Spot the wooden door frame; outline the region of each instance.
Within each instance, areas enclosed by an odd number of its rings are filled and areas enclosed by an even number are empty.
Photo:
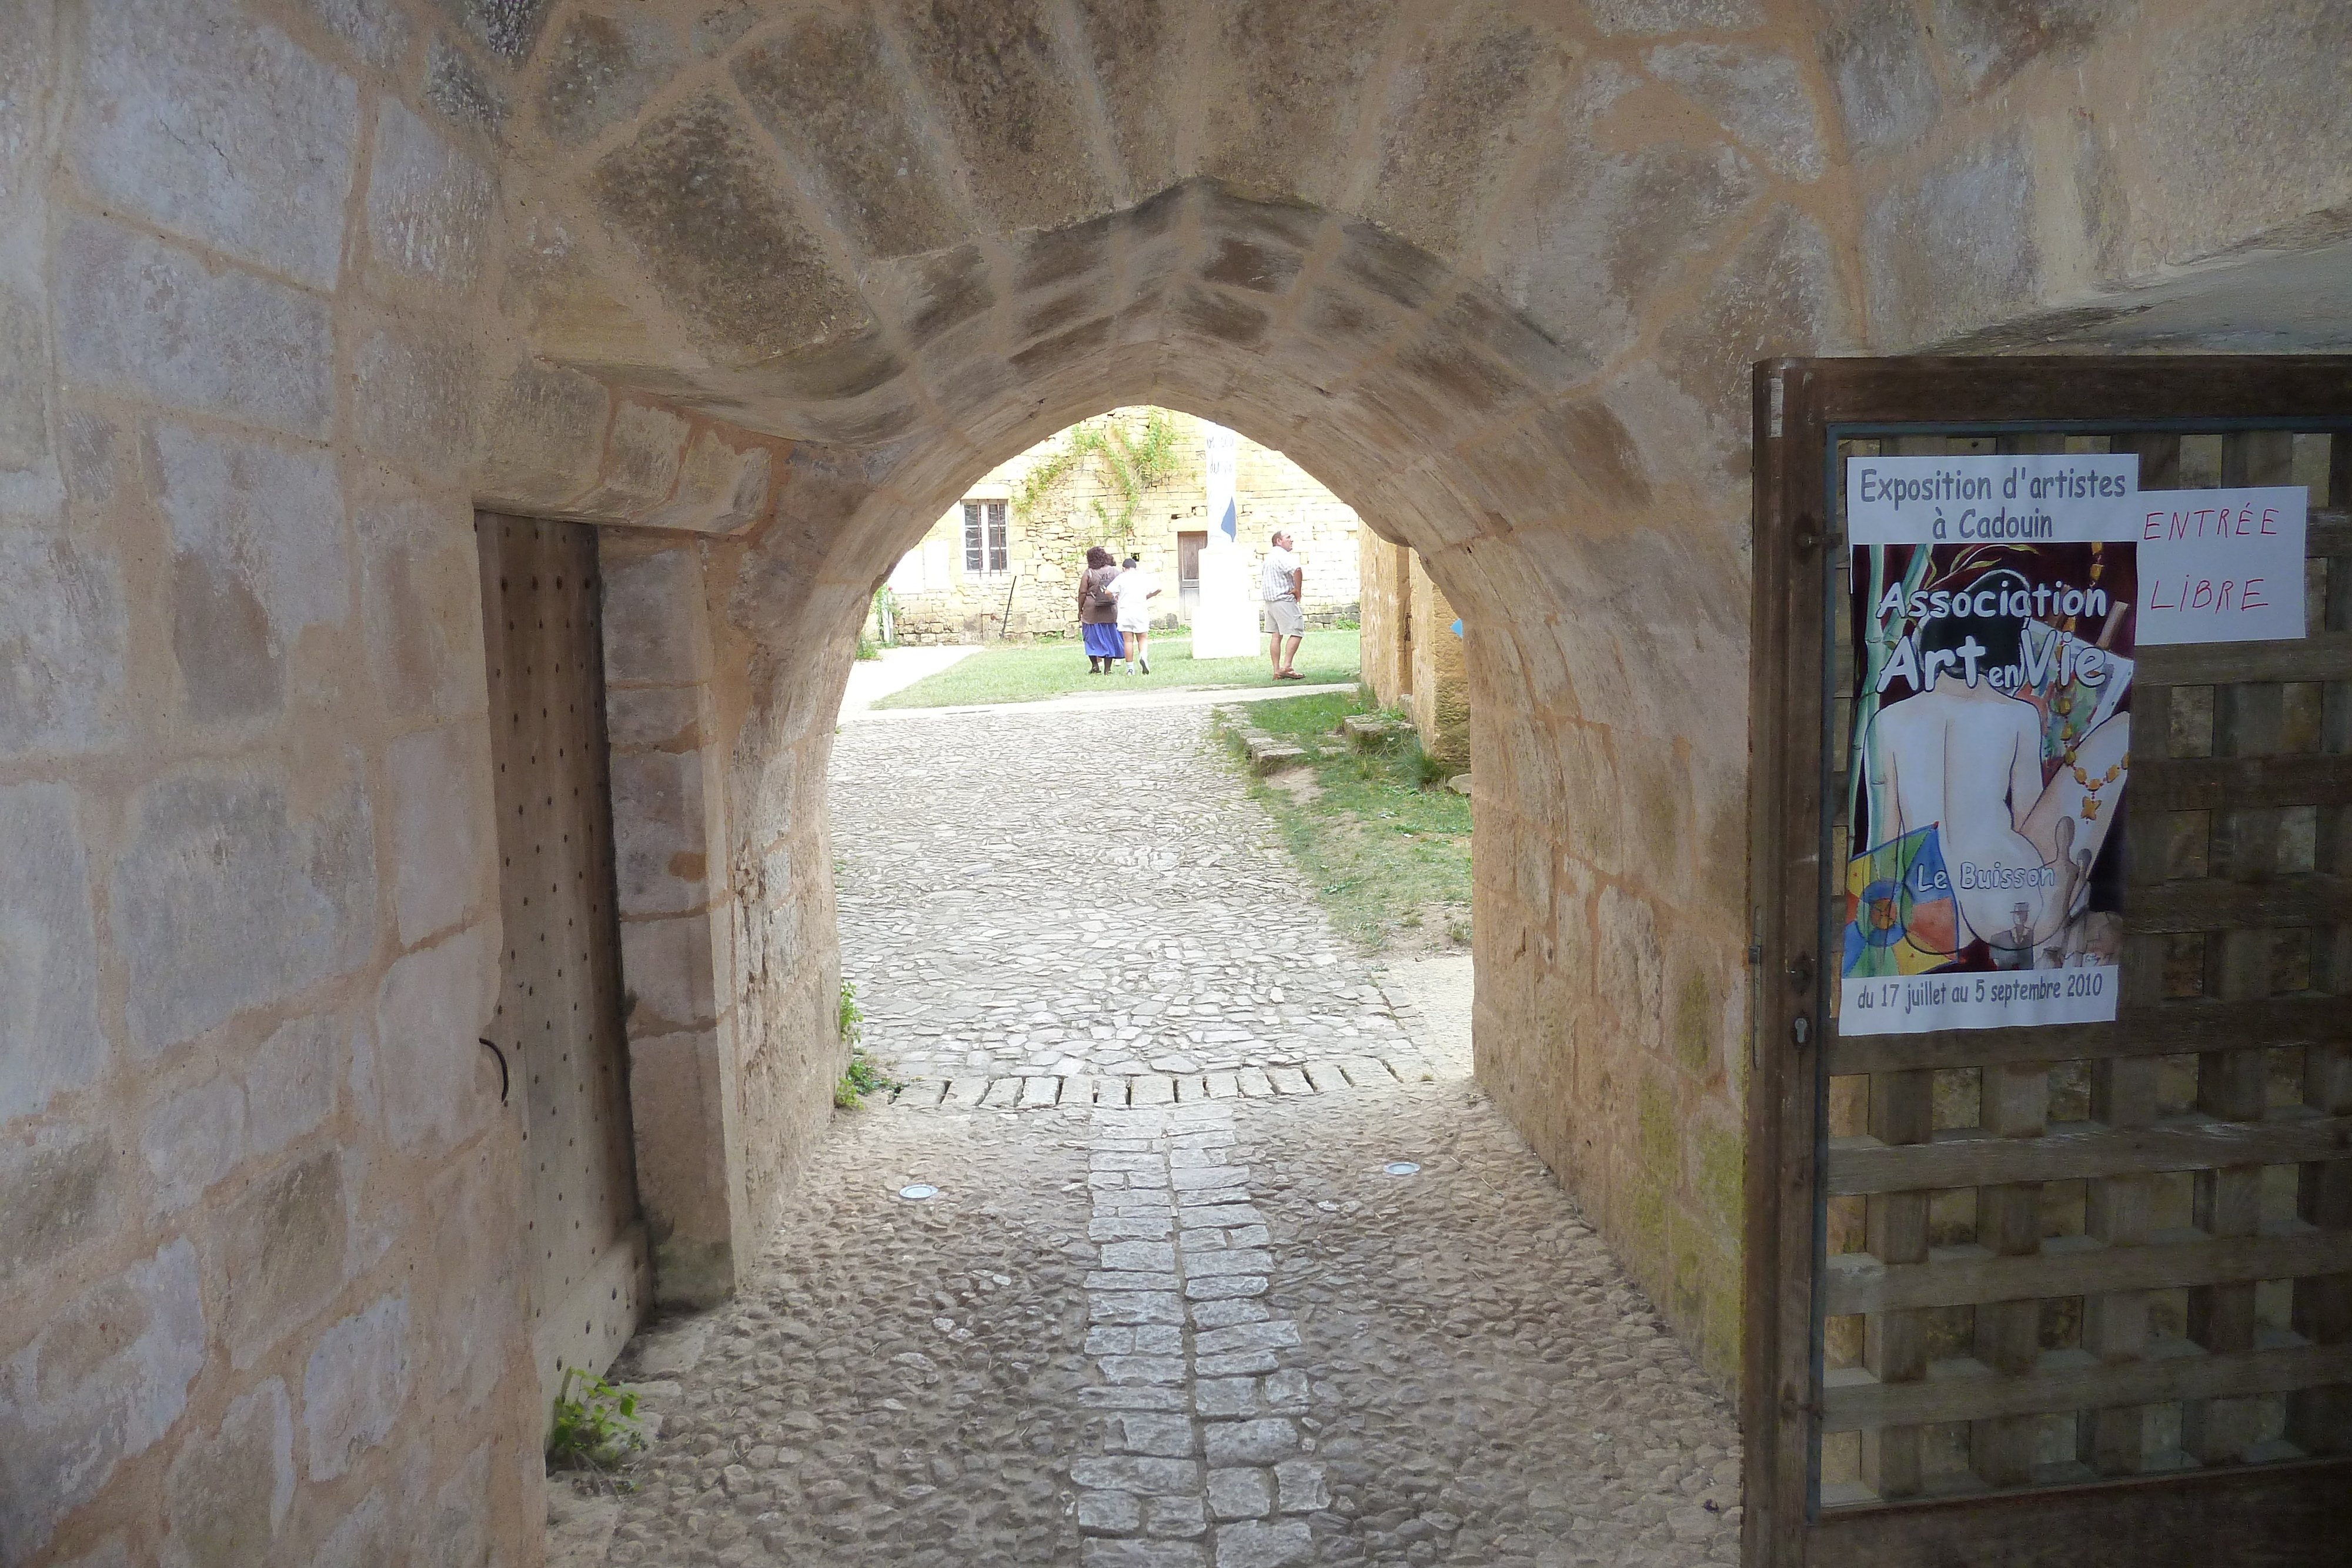
[[[1917,434],[1980,433],[1989,424],[2068,431],[2212,428],[2223,422],[2294,423],[2352,416],[2352,357],[2137,356],[2134,357],[1786,359],[1759,361],[1753,370],[1753,596],[1751,622],[1750,886],[1753,995],[1746,1189],[1743,1561],[1752,1568],[1796,1568],[1811,1561],[1900,1565],[1892,1554],[1928,1515],[1956,1511],[1954,1502],[1925,1500],[1862,1511],[1839,1524],[1834,1550],[1808,1553],[1819,1389],[1814,1283],[1823,1241],[1817,1179],[1827,1081],[1819,1069],[1831,970],[1824,846],[1828,766],[1831,569],[1823,552],[1835,427],[1903,424]],[[2352,1531],[2352,1459],[2331,1458],[2240,1471],[2203,1472],[1967,1500],[2010,1526],[1976,1543],[2011,1564],[2080,1564],[2095,1531],[2134,1563],[2196,1561],[2158,1554],[2193,1542],[2179,1528],[2189,1519],[2242,1530],[2255,1482],[2278,1524],[2316,1542],[2323,1529]]]

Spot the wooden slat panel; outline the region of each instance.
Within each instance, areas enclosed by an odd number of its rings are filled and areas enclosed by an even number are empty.
[[[2222,807],[2279,807],[2352,800],[2352,757],[2294,754],[2260,758],[2202,758],[2137,763],[2129,779],[2133,811],[2208,810]]]
[[[2217,878],[2174,881],[2135,889],[2124,913],[2125,927],[2131,932],[2189,932],[2236,927],[2301,925],[2352,920],[2352,879],[2315,873],[2281,877],[2272,882],[2238,883]]]
[[[2105,1365],[2084,1354],[2070,1365],[2052,1356],[2028,1376],[1974,1375],[1933,1377],[1925,1382],[1885,1385],[1863,1382],[1833,1382],[1824,1390],[1822,1428],[1826,1432],[1989,1419],[2116,1406],[2132,1406],[2282,1393],[2352,1379],[2352,1343],[2208,1354],[2189,1351]]]
[[[2301,1391],[2286,1399],[2284,1436],[2310,1453],[2342,1453],[2352,1449],[2352,1386]],[[2336,1276],[2299,1279],[2293,1289],[2289,1320],[2294,1331],[2318,1343],[2352,1341],[2352,1270]],[[2298,1172],[2297,1213],[2308,1224],[2352,1230],[2352,1167],[2337,1165],[2306,1166]],[[2352,1113],[2352,1045],[2312,1045],[2305,1051],[2303,1102],[2321,1113]],[[2334,999],[2349,1015],[2352,1010],[2352,925],[2314,932],[2311,985],[2338,994]],[[2330,630],[2352,629],[2352,519],[2332,540],[2320,620]],[[2316,868],[2341,875],[2352,873],[2352,806],[2336,805],[2317,812],[2314,848]],[[2326,692],[2319,740],[2323,751],[2338,756],[2352,752],[2352,687],[2338,685]],[[2339,507],[2352,493],[2352,440],[2339,438],[2330,450],[2329,500]]]
[[[2153,1127],[2116,1130],[2087,1124],[2030,1139],[1987,1136],[1971,1128],[1939,1134],[1936,1143],[1908,1146],[1879,1146],[1864,1140],[1839,1140],[1828,1151],[1823,1189],[1837,1196],[2076,1179],[2143,1171],[2182,1171],[2241,1166],[2352,1159],[2352,1116],[2305,1117],[2257,1122],[2234,1122],[2206,1118],[2179,1118]]]
[[[2352,679],[2352,634],[2319,632],[2294,642],[2252,642],[2150,647],[2138,652],[2135,679],[2142,684],[2165,685],[2213,685],[2256,681],[2315,681]]]
[[[2194,1472],[1991,1497],[1974,1497],[1843,1511],[1824,1516],[1811,1533],[1810,1561],[1814,1568],[1895,1568],[1897,1564],[1938,1568],[1978,1563],[2007,1568],[2341,1568],[2352,1532],[2352,1460],[2336,1459],[2203,1473]]]
[[[2082,1239],[2066,1239],[2073,1244],[2046,1243],[2041,1254],[1999,1258],[1980,1248],[1946,1249],[1924,1263],[1887,1264],[1864,1252],[1830,1258],[1824,1281],[1824,1311],[1832,1315],[2081,1295],[2096,1292],[2178,1288],[2231,1281],[2297,1279],[2352,1269],[2352,1232],[2329,1229],[2279,1236],[2238,1237],[2144,1246],[2105,1246]]]
[[[2272,721],[2284,683],[2325,681],[2330,718],[2352,713],[2352,618],[2329,610],[2303,642],[2141,651],[2134,706],[2135,786],[2126,817],[2125,987],[2116,1024],[1830,1040],[1815,1062],[1786,1049],[1785,965],[1819,938],[1822,862],[1841,835],[1803,844],[1824,757],[1801,750],[1825,727],[1816,685],[1825,647],[1841,693],[1853,683],[1842,593],[1789,560],[1790,534],[1837,535],[1820,492],[1831,421],[1878,453],[2138,451],[2147,489],[2282,482],[2313,457],[2306,418],[2352,412],[2352,362],[2202,358],[2193,361],[1785,361],[1758,377],[1758,617],[1782,621],[1757,643],[1754,755],[1774,782],[1758,792],[1757,1088],[1771,1092],[1769,1164],[1751,1166],[1748,1194],[1774,1229],[1771,1264],[1749,1272],[1751,1478],[1747,1543],[1751,1565],[1821,1563],[1864,1537],[1843,1528],[1859,1517],[1897,1547],[1849,1560],[2020,1568],[2020,1557],[1980,1535],[1979,1518],[2025,1519],[2053,1567],[2086,1568],[2107,1542],[2063,1522],[2065,1508],[2114,1509],[2116,1486],[2071,1506],[2048,1484],[2070,1458],[2114,1477],[2179,1465],[2176,1444],[2236,1472],[2203,1493],[2220,1507],[2261,1495],[2307,1525],[2303,1491],[2274,1485],[2280,1448],[2250,1448],[2290,1394],[2316,1401],[2287,1435],[2307,1453],[2328,1453],[2335,1391],[2351,1385],[2335,1345],[2303,1326],[2335,1322],[2331,1281],[2351,1279],[2352,1224],[2289,1235],[2256,1233],[2281,1167],[2301,1165],[2305,1218],[2335,1212],[2315,1192],[2352,1194],[2352,1103],[2308,1118],[2266,1111],[2284,1045],[2298,1045],[2325,1078],[2352,1046],[2352,1013],[2330,977],[2352,963],[2352,856],[2335,853],[2352,783],[2351,745],[2308,747],[2310,692],[2285,691],[2286,729]],[[1835,1496],[1991,1486],[1965,1503],[1837,1508],[1790,1536],[1791,1446],[1809,1431],[1849,1434],[1809,1451]],[[1802,1179],[1803,1091],[1823,1072],[1869,1075],[1874,1140],[1842,1141]],[[1832,1218],[1898,1249],[1795,1280],[1795,1202],[1864,1197]],[[2079,412],[2112,421],[2277,418],[2275,428],[2187,437],[2173,431],[1969,432],[1964,423]],[[1875,1389],[1843,1382],[1802,1404],[1790,1391],[1791,1327],[1811,1311],[1811,1349],[1882,1375]],[[1935,1114],[1984,1122],[1978,1136],[1880,1125],[1880,1087],[1920,1084],[1936,1073]],[[2323,581],[2352,577],[2351,486],[2334,485],[2308,541]],[[2262,1539],[2189,1518],[2179,1563],[2260,1559]],[[2193,828],[2175,811],[2211,812],[2207,880],[2169,883],[2172,838]],[[2252,1312],[2255,1280],[2291,1280],[2305,1350],[2280,1351],[2271,1295],[2260,1324]],[[1971,1355],[1981,1377],[1921,1376],[1909,1335],[1923,1319],[1937,1356]],[[2182,685],[2212,685],[2210,742],[2200,740],[2205,694],[2180,697],[2182,748],[2216,756],[2168,760],[2168,700]],[[2166,1057],[2201,1058],[2196,1118],[2158,1114],[2179,1087]],[[2150,1246],[2153,1228],[2174,1225],[2185,1170],[2204,1239]],[[1931,1230],[1975,1244],[1921,1253],[1911,1223],[1938,1189]],[[2207,955],[2200,1000],[2173,997],[2192,946]],[[2042,1124],[2046,1115],[2083,1116],[2075,1060],[2089,1061],[2092,1124]],[[2150,1476],[2137,1508],[2163,1511],[2185,1488]],[[1933,1474],[1915,1478],[1912,1437],[1933,1438]],[[2192,1300],[2185,1343],[2167,1295],[2186,1290]],[[1785,440],[1778,400],[1766,411],[1772,371],[1789,386]],[[2310,805],[2322,808],[2315,858],[2302,850]],[[1883,1399],[1855,1420],[1858,1386]]]
[[[1834,1075],[2047,1060],[2092,1060],[2190,1053],[2255,1041],[2273,1047],[2352,1040],[2352,1003],[2340,997],[2315,995],[2227,1004],[2212,998],[2189,998],[2119,1008],[2116,1022],[2050,1027],[2032,1030],[1954,1030],[1835,1039],[1827,1047],[1829,1071]]]
[[[1958,424],[2043,420],[2064,428],[2092,418],[2122,423],[2210,420],[2263,420],[2304,429],[2352,403],[2352,361],[2341,356],[2200,355],[2168,358],[2132,356],[1970,357],[1943,356],[1773,361],[1809,376],[1811,415],[1822,423]]]
[[[1815,1136],[1819,1101],[1817,1040],[1827,956],[1820,953],[1822,800],[1818,758],[1822,724],[1825,497],[1814,366],[1783,370],[1770,361],[1757,365],[1752,384],[1755,449],[1750,765],[1750,883],[1757,957],[1748,1127],[1741,1408],[1747,1440],[1742,1549],[1751,1562],[1798,1565],[1811,1503]],[[1784,423],[1795,440],[1780,441]]]
[[[1933,1138],[1933,1074],[1926,1071],[1875,1075],[1870,1084],[1869,1129],[1872,1135],[1891,1146],[1926,1144]],[[1906,1191],[1872,1197],[1865,1204],[1865,1241],[1874,1256],[1899,1265],[1919,1267],[1929,1257],[1927,1194]],[[1922,1313],[1895,1312],[1878,1314],[1864,1324],[1864,1366],[1883,1384],[1915,1381],[1927,1375],[1929,1324]],[[1922,1434],[1916,1428],[1889,1427],[1866,1433],[1861,1445],[1860,1469],[1864,1483],[1887,1499],[1917,1493],[1923,1479]]]

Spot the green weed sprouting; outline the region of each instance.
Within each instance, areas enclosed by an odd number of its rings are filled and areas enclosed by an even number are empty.
[[[1446,762],[1427,753],[1415,737],[1409,751],[1409,764],[1422,789],[1432,789],[1444,784],[1453,772],[1453,767]]]
[[[856,982],[845,978],[842,981],[837,1011],[837,1038],[851,1047],[851,1059],[847,1069],[835,1083],[833,1101],[837,1109],[849,1110],[858,1109],[866,1094],[886,1091],[895,1097],[907,1084],[895,1079],[866,1054],[861,1044],[865,1016],[857,1001]]]
[[[905,1082],[894,1079],[859,1048],[854,1050],[847,1071],[837,1080],[833,1095],[836,1109],[852,1110],[859,1108],[866,1095],[885,1091],[894,1097],[907,1086]]]
[[[609,1471],[623,1465],[648,1445],[636,1414],[638,1396],[576,1365],[567,1370],[553,1407],[553,1421],[546,1443],[546,1458],[551,1468]]]

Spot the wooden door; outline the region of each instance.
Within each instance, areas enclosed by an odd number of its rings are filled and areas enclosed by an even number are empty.
[[[528,1190],[524,1197],[530,1305],[544,1411],[572,1366],[601,1375],[625,1344],[650,1300],[649,1259],[637,1204],[621,1010],[595,530],[585,525],[478,513],[504,933],[502,987],[491,1041],[503,1052],[523,1122]]]
[[[1745,1549],[1748,1563],[2152,1568],[2352,1562],[2352,360],[2154,358],[1769,361],[1757,367],[1752,791],[1755,1004],[1748,1182]],[[1854,1012],[1841,1033],[1840,967],[1892,916],[1849,889],[1880,839],[1854,846],[1857,666],[1883,660],[1878,633],[1860,660],[1849,593],[1857,566],[1845,530],[1850,465],[1890,455],[2136,455],[2144,492],[2275,484],[2309,492],[2300,638],[2138,647],[2130,682],[2123,825],[2093,869],[2114,879],[2119,992],[2114,1020],[1885,1033]],[[2072,792],[2089,803],[2111,777],[2094,761]]]
[[[1199,598],[1202,558],[1206,543],[1206,531],[1186,531],[1177,533],[1179,606],[1183,622],[1189,627],[1197,614]]]

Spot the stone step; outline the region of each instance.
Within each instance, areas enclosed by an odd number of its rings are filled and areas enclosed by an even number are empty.
[[[1339,726],[1341,735],[1359,749],[1371,749],[1381,746],[1399,735],[1411,732],[1411,726],[1381,718],[1378,715],[1358,714],[1345,716]]]
[[[1251,731],[1244,734],[1244,746],[1255,770],[1262,774],[1274,772],[1305,762],[1311,756],[1307,750],[1296,745],[1261,732]]]

